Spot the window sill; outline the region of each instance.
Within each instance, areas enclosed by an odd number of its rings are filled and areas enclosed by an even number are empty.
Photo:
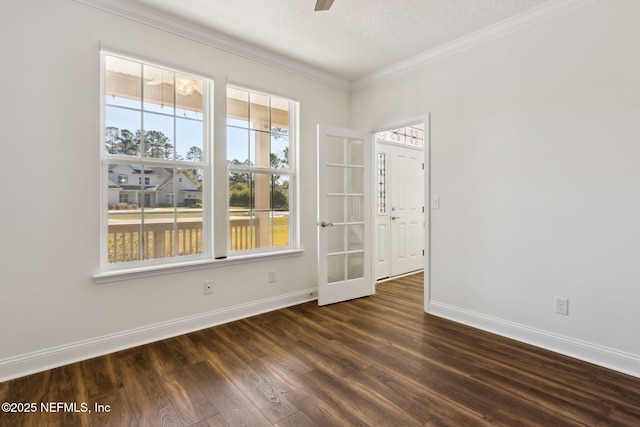
[[[100,272],[93,276],[95,284],[100,284],[171,274],[211,268],[258,262],[261,261],[270,261],[274,259],[293,257],[303,255],[304,249],[292,249],[285,251],[246,255],[223,259],[209,259],[178,263],[151,266]]]

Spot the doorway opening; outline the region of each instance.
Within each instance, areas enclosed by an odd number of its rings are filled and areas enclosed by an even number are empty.
[[[375,204],[375,254],[374,267],[375,277],[378,282],[418,272],[424,269],[425,243],[425,201],[424,197],[425,173],[424,161],[425,137],[425,126],[422,122],[402,127],[390,129],[375,133]]]

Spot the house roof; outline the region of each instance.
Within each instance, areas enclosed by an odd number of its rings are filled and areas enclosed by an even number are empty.
[[[190,191],[197,192],[201,190],[193,189],[186,189],[177,181],[173,181],[174,175],[172,172],[162,183],[158,185],[158,190],[160,190],[165,186],[173,182],[174,182],[175,186],[181,191]],[[186,175],[182,172],[180,172],[176,175],[180,175],[190,180],[194,185],[196,184],[190,177]]]
[[[141,168],[129,165],[111,164],[109,166],[109,172],[111,172],[117,167],[123,166],[128,168],[134,172],[134,173],[141,174],[142,170]],[[145,174],[151,174],[156,173],[155,170],[149,168],[145,168],[144,173]]]

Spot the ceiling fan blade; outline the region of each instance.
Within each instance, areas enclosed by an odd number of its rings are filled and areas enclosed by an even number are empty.
[[[334,1],[335,0],[317,0],[315,8],[315,11],[322,11],[329,10],[332,5]]]

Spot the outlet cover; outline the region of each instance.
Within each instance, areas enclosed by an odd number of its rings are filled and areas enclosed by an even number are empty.
[[[205,295],[212,294],[213,292],[213,281],[205,281],[203,285],[203,291]]]
[[[563,297],[555,297],[554,302],[555,313],[556,313],[564,315],[568,315],[568,299]]]

